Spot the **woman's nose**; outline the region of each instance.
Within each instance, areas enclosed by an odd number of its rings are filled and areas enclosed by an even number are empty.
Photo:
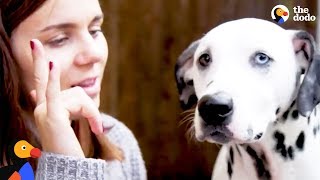
[[[77,54],[75,55],[74,64],[79,66],[97,63],[103,60],[103,54],[106,53],[102,50],[107,48],[100,47],[103,45],[100,43],[98,43],[89,33],[89,36],[87,35],[78,43],[77,48]]]

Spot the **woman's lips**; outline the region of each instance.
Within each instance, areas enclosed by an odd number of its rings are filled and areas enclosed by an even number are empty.
[[[97,82],[97,77],[93,77],[95,78],[88,78],[72,86],[73,87],[78,86],[82,88],[86,93],[86,94],[92,98],[96,96],[100,91],[100,85],[98,81]]]

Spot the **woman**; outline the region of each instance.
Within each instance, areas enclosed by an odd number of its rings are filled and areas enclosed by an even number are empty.
[[[0,159],[0,166],[13,163],[8,149],[14,140],[23,139],[34,145],[42,148],[43,152],[37,164],[36,179],[59,179],[63,177],[70,179],[146,179],[146,171],[139,147],[136,140],[129,129],[120,122],[104,114],[98,112],[100,92],[100,86],[108,54],[107,42],[101,30],[101,25],[103,21],[103,14],[98,0],[1,0],[0,9],[1,13],[0,22],[0,109],[0,154],[4,157]]]

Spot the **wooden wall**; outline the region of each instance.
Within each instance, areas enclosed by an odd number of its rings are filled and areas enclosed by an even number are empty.
[[[101,110],[110,114],[121,120],[133,131],[139,142],[147,166],[149,179],[210,179],[212,167],[217,153],[219,149],[217,145],[206,143],[199,143],[193,140],[189,141],[185,136],[186,130],[186,125],[179,126],[181,110],[179,106],[177,93],[174,78],[174,65],[177,58],[184,48],[215,26],[226,21],[246,17],[254,17],[266,19],[272,21],[270,14],[272,7],[284,1],[268,0],[214,0],[109,0],[101,0],[105,17],[104,29],[109,45],[109,57],[103,84],[103,91],[101,99]],[[299,5],[310,9],[312,14],[316,14],[316,0],[301,1],[291,0],[282,3],[292,10],[293,6]],[[300,28],[305,29],[314,34],[316,23],[295,22],[291,21],[286,22],[282,27],[289,28]]]

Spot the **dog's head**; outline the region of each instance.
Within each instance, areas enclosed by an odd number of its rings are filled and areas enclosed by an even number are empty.
[[[182,53],[178,59],[175,70],[176,81],[179,92],[181,105],[184,110],[196,105],[194,121],[196,139],[201,141],[206,140],[210,142],[222,143],[233,142],[238,143],[253,142],[259,139],[270,123],[275,121],[280,114],[284,112],[298,95],[298,110],[304,116],[309,115],[311,111],[319,101],[320,90],[317,76],[320,72],[320,60],[314,52],[314,41],[311,35],[303,31],[286,30],[271,22],[250,18],[232,21],[222,24],[213,29],[200,39],[194,42]],[[303,83],[300,88],[300,79],[307,70]]]

